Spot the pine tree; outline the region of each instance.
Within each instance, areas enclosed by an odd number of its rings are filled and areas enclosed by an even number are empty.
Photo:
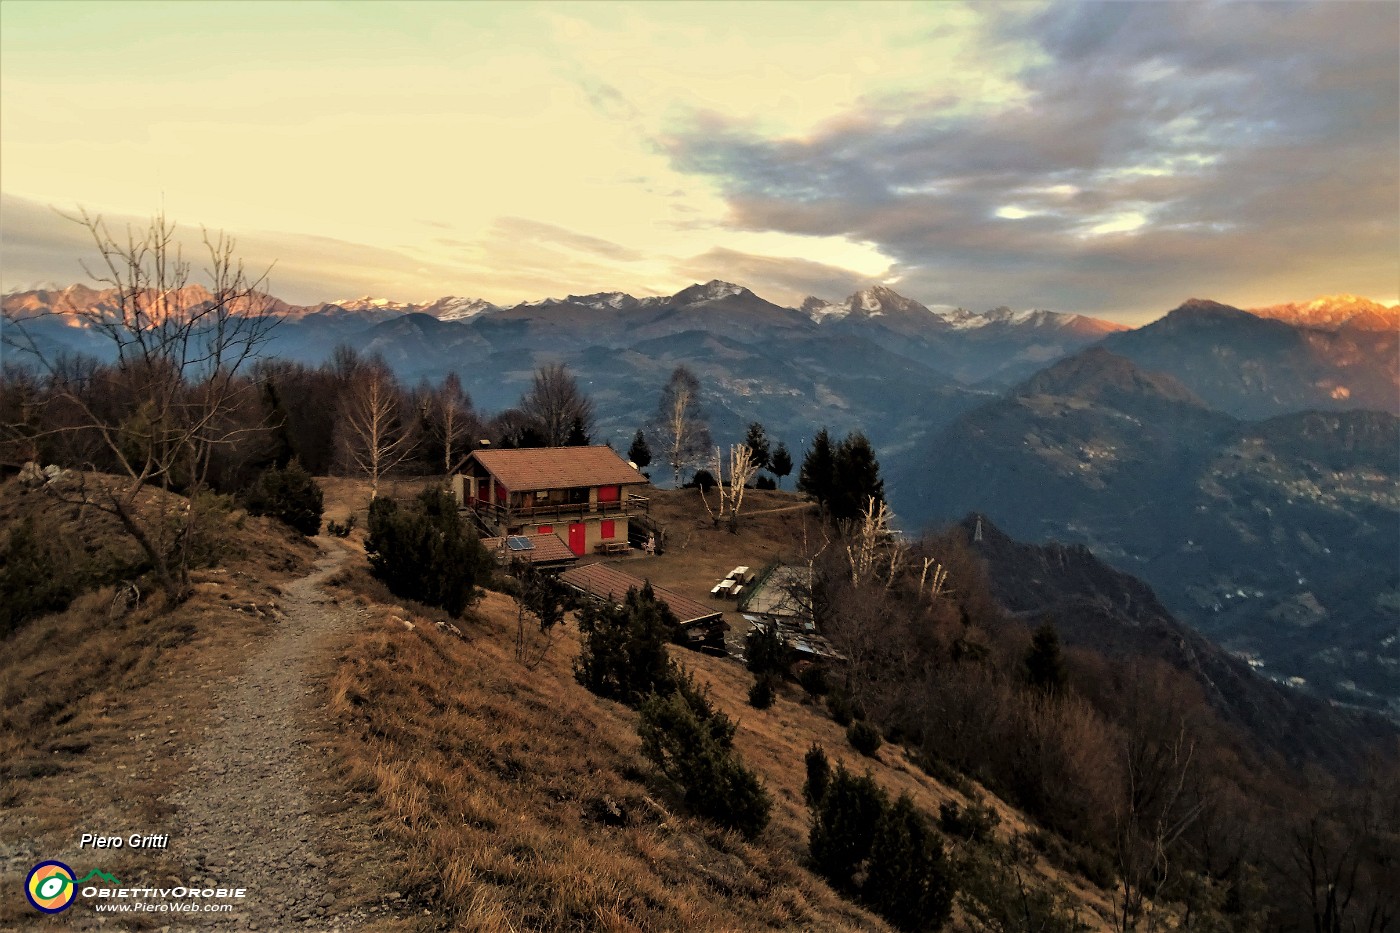
[[[652,454],[643,431],[639,429],[636,433],[628,450],[628,459],[637,465],[638,469],[645,469],[652,461]]]
[[[683,789],[685,803],[693,812],[753,838],[768,822],[772,801],[754,773],[745,766],[733,747],[734,722],[712,706],[705,692],[697,688],[688,672],[677,672],[674,690],[667,695],[652,694],[641,703],[638,729],[643,754]]]
[[[659,601],[648,584],[641,590],[630,589],[621,607],[590,604],[580,613],[579,628],[583,643],[575,665],[575,677],[578,682],[597,695],[636,707],[651,693],[669,694],[675,688],[679,674],[666,649],[676,625],[675,618],[665,604]]]
[[[323,493],[320,487],[298,461],[294,459],[284,468],[272,467],[264,471],[244,494],[244,503],[250,514],[272,516],[306,536],[314,536],[319,532],[323,513]]]
[[[371,503],[365,547],[373,574],[384,582],[397,596],[444,608],[453,617],[459,617],[477,595],[475,584],[489,574],[490,559],[474,532],[464,526],[459,516],[455,498],[443,489],[429,489],[420,495],[412,508],[400,509],[393,500],[376,498]]]
[[[765,469],[770,465],[771,461],[770,443],[763,425],[759,422],[754,422],[749,425],[744,443],[750,448],[752,463],[759,469]]]
[[[831,781],[831,770],[830,763],[822,747],[814,743],[805,755],[806,777],[802,790],[804,798],[810,808],[814,809],[819,806]]]
[[[793,463],[790,453],[783,442],[779,442],[772,455],[768,470],[777,478],[777,487],[781,488],[782,479],[791,474]]]
[[[823,428],[815,437],[811,446],[806,453],[800,469],[797,485],[798,490],[811,496],[821,505],[825,507],[832,495],[836,479],[835,464],[835,455],[827,429]]]
[[[861,901],[895,927],[908,933],[936,930],[946,922],[951,914],[954,886],[941,844],[925,817],[906,795],[901,794],[897,801],[883,813],[874,831],[865,880],[861,887]]]
[[[837,447],[834,453],[832,490],[829,496],[829,509],[832,519],[837,522],[857,520],[867,508],[869,499],[873,497],[877,503],[884,501],[883,481],[880,477],[879,464],[868,439],[861,432],[854,432],[846,437]]]
[[[851,894],[854,890],[854,877],[870,853],[876,828],[888,807],[886,795],[869,774],[856,776],[839,764],[814,812],[809,839],[810,854],[815,869],[837,889]]]

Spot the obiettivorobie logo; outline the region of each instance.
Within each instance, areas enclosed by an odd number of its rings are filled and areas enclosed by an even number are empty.
[[[121,884],[119,880],[97,869],[93,869],[81,879],[77,879],[73,870],[67,864],[54,860],[48,860],[36,864],[30,871],[26,879],[26,896],[33,907],[43,913],[54,914],[62,912],[72,905],[79,886],[96,877],[110,884]]]
[[[205,881],[206,886],[178,884],[168,888],[144,884],[128,886],[118,879],[98,869],[93,869],[81,878],[65,863],[55,860],[44,860],[33,866],[25,880],[26,897],[35,909],[45,914],[56,914],[68,909],[78,897],[90,902],[94,911],[117,913],[141,912],[178,913],[228,913],[247,898],[247,888],[220,885]]]

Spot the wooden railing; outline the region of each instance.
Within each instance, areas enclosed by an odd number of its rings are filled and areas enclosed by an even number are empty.
[[[596,519],[601,517],[646,514],[649,510],[649,502],[645,498],[633,497],[622,501],[612,502],[557,504],[534,506],[508,506],[479,501],[472,506],[482,517],[501,525],[513,525],[525,522],[558,521]]]

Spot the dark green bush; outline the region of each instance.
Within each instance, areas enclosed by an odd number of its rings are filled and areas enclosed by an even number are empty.
[[[339,523],[333,520],[327,521],[326,526],[326,531],[331,536],[344,539],[348,537],[356,525],[357,521],[356,516],[352,514],[347,519],[345,523]]]
[[[811,696],[815,697],[828,695],[830,687],[826,677],[825,669],[819,664],[808,663],[802,666],[798,672],[796,678],[799,685]]]
[[[754,773],[744,765],[732,747],[734,723],[711,706],[706,695],[695,688],[688,674],[680,678],[677,688],[667,696],[651,695],[641,705],[638,729],[644,755],[682,789],[685,803],[692,812],[752,838],[758,835],[768,822],[772,802]]]
[[[829,761],[822,747],[814,743],[805,754],[806,779],[803,786],[803,796],[809,808],[817,808],[825,794],[831,780],[831,769]]]
[[[951,914],[955,884],[951,869],[945,859],[941,843],[925,817],[905,794],[882,814],[874,831],[866,874],[860,890],[860,900],[898,929],[910,933],[939,929]]]
[[[476,584],[490,573],[490,558],[474,533],[461,522],[454,497],[442,490],[432,489],[421,494],[411,508],[401,509],[391,500],[379,498],[371,502],[366,545],[372,572],[400,597],[443,608],[452,616],[459,617],[477,596]]]
[[[669,657],[666,646],[677,624],[667,606],[656,598],[649,584],[640,591],[629,590],[622,606],[591,604],[583,609],[578,622],[583,644],[575,664],[575,680],[595,694],[636,707],[651,693],[667,695],[676,689],[679,678],[678,670]]]
[[[809,841],[810,854],[814,869],[838,890],[852,895],[856,892],[855,876],[869,855],[875,831],[888,806],[886,795],[869,774],[856,776],[839,764],[836,771],[830,775],[825,791],[814,809]]]
[[[868,722],[862,721],[855,721],[847,729],[847,738],[853,748],[861,754],[869,757],[875,755],[882,744],[882,739],[878,730]]]
[[[709,491],[719,484],[713,474],[708,469],[701,469],[696,471],[691,481],[687,486],[697,487],[704,491]]]
[[[749,704],[756,709],[762,710],[770,708],[775,700],[775,678],[770,674],[757,676],[749,692],[748,697]]]
[[[244,505],[250,514],[275,518],[306,536],[313,536],[319,532],[323,511],[323,494],[320,487],[298,461],[294,459],[284,468],[273,467],[264,471],[244,494]]]
[[[789,652],[775,624],[764,624],[760,623],[751,628],[745,639],[746,668],[756,675],[775,674],[781,677],[786,676],[789,665]]]
[[[844,691],[831,691],[826,698],[827,707],[833,720],[840,726],[849,726],[854,720],[856,711],[854,705]]]
[[[973,804],[965,808],[950,800],[939,805],[939,826],[942,831],[950,836],[976,843],[985,843],[993,840],[995,829],[1000,823],[999,814],[990,806],[977,804]]]
[[[88,575],[79,554],[67,546],[61,535],[40,533],[32,518],[27,517],[11,527],[6,545],[0,553],[0,638],[9,635],[30,619],[49,613],[63,610],[82,589]]]

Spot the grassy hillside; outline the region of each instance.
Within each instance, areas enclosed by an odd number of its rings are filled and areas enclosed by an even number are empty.
[[[431,914],[421,921],[426,929],[733,930],[767,928],[814,930],[885,929],[883,921],[838,897],[804,866],[809,822],[802,792],[805,752],[815,743],[856,773],[867,769],[892,796],[904,793],[932,815],[944,801],[971,802],[964,793],[930,778],[898,747],[886,745],[873,760],[854,753],[841,728],[791,684],[769,710],[754,710],[745,701],[753,678],[739,663],[673,648],[673,654],[706,686],[715,705],[739,723],[734,746],[769,790],[775,804],[769,827],[753,842],[690,817],[640,754],[634,710],[592,695],[574,681],[572,666],[578,651],[577,628],[567,623],[547,647],[543,635],[531,630],[526,662],[516,654],[517,611],[514,599],[489,592],[469,618],[453,625],[443,616],[397,602],[360,569],[334,581],[367,605],[376,620],[350,644],[332,684],[332,707],[344,733],[338,748],[351,767],[355,788],[377,799],[383,832],[410,854],[395,885]],[[672,547],[663,559],[626,561],[625,570],[699,597],[730,567],[796,553],[811,512],[794,496],[772,493],[755,497],[755,512],[736,535],[712,526],[695,491],[653,492],[653,510],[668,526]],[[1084,883],[1070,881],[1082,921],[1098,927],[1105,897]],[[997,802],[1003,836],[1032,829],[1018,813]],[[1041,860],[1041,880],[1067,881]]]
[[[738,727],[734,745],[773,797],[772,820],[752,842],[686,814],[678,796],[640,754],[635,711],[591,695],[573,680],[578,631],[571,620],[551,640],[527,629],[527,660],[516,654],[517,607],[509,596],[491,591],[460,621],[395,598],[368,575],[358,532],[347,540],[305,539],[229,505],[218,520],[206,566],[195,572],[193,596],[175,607],[148,593],[129,603],[113,585],[92,585],[64,611],[29,621],[3,643],[0,733],[0,873],[12,888],[41,857],[143,880],[236,878],[263,892],[263,903],[235,924],[381,930],[751,930],[882,930],[886,923],[837,894],[805,866],[809,816],[802,796],[803,756],[812,745],[936,816],[940,803],[990,799],[970,781],[950,786],[928,777],[899,747],[886,744],[873,759],[858,756],[827,712],[790,683],[764,712],[745,702],[752,677],[735,661],[672,649]],[[693,490],[656,493],[652,507],[671,535],[665,557],[626,561],[626,569],[701,597],[728,568],[798,554],[818,532],[809,509],[789,493],[755,494],[737,534],[713,526]],[[86,541],[85,553],[139,573],[120,529],[11,482],[0,488],[0,519],[7,530],[29,517],[52,541]],[[1104,894],[1031,855],[1022,864],[1033,884],[1061,883],[1084,924],[1101,928],[1108,910]],[[92,854],[76,848],[80,832],[170,832],[169,851]],[[366,489],[339,479],[327,483],[327,517],[343,518],[364,504]],[[309,904],[269,899],[290,866],[325,896]],[[0,927],[43,924],[27,905],[8,898],[0,908]],[[1035,829],[1015,811],[992,799],[1003,839]],[[65,918],[76,929],[94,928],[100,917],[82,903]],[[155,929],[162,921],[140,917],[111,922],[116,928]],[[289,857],[278,846],[285,835],[302,840]],[[953,923],[972,928],[973,920],[959,910]]]

